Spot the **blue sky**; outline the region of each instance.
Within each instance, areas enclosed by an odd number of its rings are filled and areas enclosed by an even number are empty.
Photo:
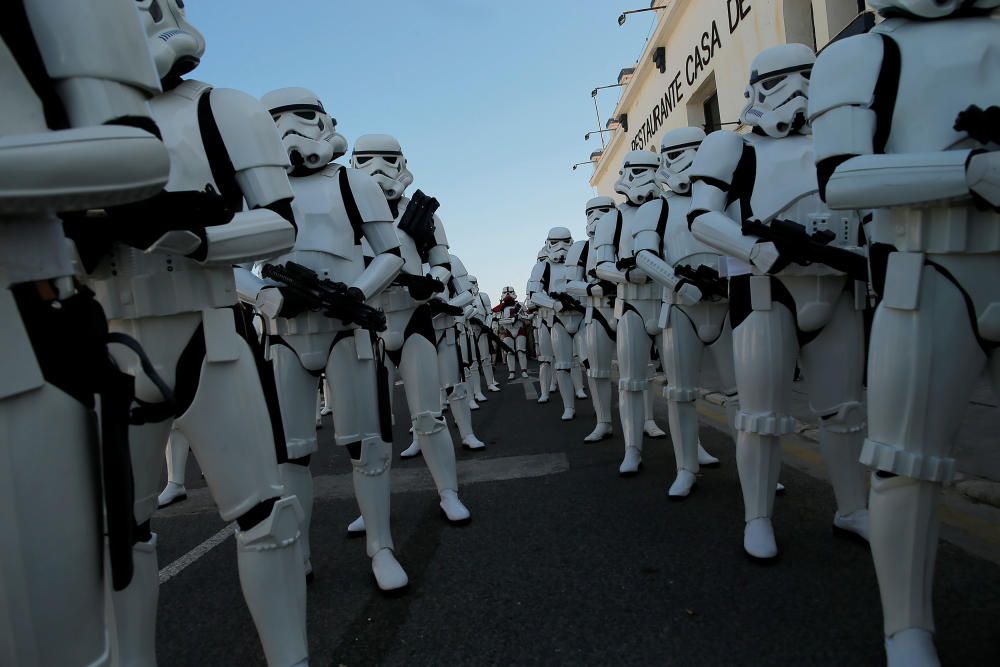
[[[187,0],[188,19],[205,34],[208,46],[201,65],[191,76],[221,86],[238,88],[258,97],[275,88],[302,85],[315,91],[338,122],[338,129],[350,142],[363,133],[389,133],[400,139],[417,187],[438,198],[451,245],[495,301],[503,285],[512,284],[521,298],[535,255],[551,226],[567,226],[578,239],[584,235],[584,203],[594,194],[587,181],[592,168],[585,164],[573,172],[569,165],[585,160],[601,144],[596,135],[584,143],[583,134],[597,126],[590,91],[598,85],[614,83],[620,68],[632,65],[640,54],[655,17],[653,12],[631,16],[623,28],[615,21],[622,10],[648,7],[646,0],[504,0],[489,2],[478,0],[282,0]],[[618,100],[618,89],[598,92],[603,123]]]

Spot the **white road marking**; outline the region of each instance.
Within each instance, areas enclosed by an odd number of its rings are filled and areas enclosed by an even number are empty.
[[[159,581],[161,585],[175,576],[227,539],[235,533],[236,522],[230,524],[198,545],[188,552],[159,571]]]
[[[565,453],[466,459],[458,463],[458,475],[462,485],[546,476],[567,471],[570,467]],[[159,584],[165,583],[222,543],[235,533],[236,523],[231,523],[159,571]],[[314,476],[314,499],[349,499],[354,497],[352,473]],[[158,511],[157,518],[167,518],[215,511],[215,506],[207,488],[188,489],[188,500]],[[435,488],[433,480],[425,466],[392,470],[392,486],[395,493],[431,490]]]

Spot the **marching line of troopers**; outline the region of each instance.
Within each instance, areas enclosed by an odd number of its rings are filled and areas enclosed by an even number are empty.
[[[795,430],[790,401],[797,365],[801,368],[837,507],[832,526],[869,542],[881,593],[887,661],[891,666],[937,665],[931,597],[941,486],[954,476],[953,442],[977,377],[986,370],[1000,393],[1000,26],[995,15],[998,0],[878,0],[869,3],[886,18],[872,32],[831,43],[819,57],[801,43],[764,49],[753,61],[741,119],[751,133],[680,128],[664,133],[658,154],[634,150],[625,155],[615,190],[625,201],[596,196],[586,204],[587,240],[574,243],[566,227],[551,228],[527,287],[529,302],[538,309],[542,392],[553,357],[566,420],[574,417],[570,370],[582,337],[597,425],[587,442],[611,435],[611,357],[618,352],[620,418],[625,447],[620,475],[636,474],[641,463],[654,348],[666,375],[665,395],[677,473],[667,495],[675,501],[689,497],[709,456],[699,445],[696,405],[702,356],[712,354],[723,386],[744,503],[744,550],[752,559],[769,563],[779,556],[771,518],[781,462],[780,439]],[[863,398],[866,366],[863,311],[876,303],[867,359],[867,406]]]
[[[0,419],[7,454],[0,464],[0,578],[0,664],[154,666],[158,584],[157,539],[149,525],[156,508],[183,499],[186,455],[193,450],[222,519],[235,522],[240,585],[270,666],[307,665],[306,584],[313,571],[308,540],[313,497],[310,457],[317,451],[317,390],[325,375],[327,404],[334,416],[335,442],[350,454],[360,516],[348,530],[364,534],[375,580],[381,591],[399,591],[409,583],[396,557],[389,524],[393,386],[403,380],[414,440],[406,455],[422,454],[434,480],[444,520],[459,526],[472,518],[459,496],[454,446],[441,409],[447,402],[465,448],[484,449],[472,428],[471,412],[496,386],[488,337],[491,303],[450,247],[432,197],[404,194],[413,179],[398,141],[389,135],[366,135],[356,140],[349,168],[333,161],[347,152],[347,143],[317,96],[305,88],[283,88],[258,99],[184,77],[200,63],[206,40],[186,19],[181,0],[27,1],[4,26],[0,67],[8,95],[0,140],[0,278],[0,305],[5,321]],[[168,487],[157,492],[167,440]]]

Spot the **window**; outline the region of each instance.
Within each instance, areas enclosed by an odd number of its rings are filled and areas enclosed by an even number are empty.
[[[706,133],[710,133],[715,131],[721,129],[721,116],[719,104],[718,92],[712,94],[709,98],[705,100],[703,104],[704,128]]]

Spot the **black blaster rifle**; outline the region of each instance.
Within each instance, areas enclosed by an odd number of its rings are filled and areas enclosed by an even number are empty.
[[[443,293],[445,290],[445,285],[439,279],[429,276],[412,274],[401,271],[392,281],[393,285],[401,286],[407,288],[412,298],[422,301],[428,299],[434,294]]]
[[[262,277],[278,282],[283,288],[288,290],[311,311],[322,311],[326,315],[371,331],[382,331],[386,329],[386,318],[383,312],[349,295],[347,286],[343,283],[320,278],[317,273],[302,265],[294,262],[288,262],[283,265],[265,264],[262,270]]]
[[[564,292],[553,292],[548,295],[562,304],[564,309],[577,312],[584,313],[586,312],[586,308],[574,297]]]
[[[440,204],[435,198],[428,196],[418,189],[409,200],[397,226],[414,240],[416,246],[422,257],[426,257],[427,252],[436,244],[435,235],[434,215]]]
[[[788,220],[774,219],[768,224],[755,220],[747,220],[742,223],[742,234],[756,236],[765,241],[774,242],[780,254],[790,261],[803,265],[821,263],[846,274],[853,279],[867,283],[868,275],[868,264],[865,256],[848,250],[828,245],[836,238],[832,231],[821,229],[810,235],[802,224]]]
[[[468,322],[473,325],[479,326],[488,339],[493,342],[506,352],[510,353],[514,353],[514,350],[508,345],[487,326],[483,321],[476,317],[469,317]]]
[[[464,310],[457,306],[452,305],[446,301],[440,298],[432,298],[427,303],[433,315],[447,315],[459,317],[464,315]]]
[[[722,278],[716,270],[704,265],[699,265],[696,270],[689,265],[680,265],[673,268],[675,275],[699,289],[705,297],[712,295],[728,299],[728,280]]]

